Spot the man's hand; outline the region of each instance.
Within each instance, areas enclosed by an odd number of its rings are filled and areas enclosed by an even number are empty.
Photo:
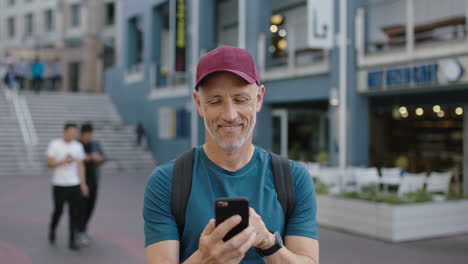
[[[238,264],[244,258],[245,254],[252,246],[256,239],[256,235],[251,225],[225,243],[222,238],[233,228],[241,222],[241,217],[236,214],[217,226],[215,226],[215,220],[211,219],[202,233],[200,238],[199,249],[197,253],[201,263],[214,264]]]
[[[86,155],[84,161],[85,162],[91,162],[93,159],[91,155]]]
[[[63,162],[65,163],[63,164],[69,164],[74,162],[75,161],[72,157],[68,155]]]
[[[80,183],[80,188],[83,196],[88,196],[89,192],[89,188],[88,188],[87,184],[83,183],[81,185]]]
[[[94,153],[93,153],[91,157],[93,162],[100,163],[104,161],[103,157],[98,153],[96,152]]]
[[[249,225],[253,227],[256,234],[256,240],[253,245],[253,247],[258,248],[265,250],[275,245],[275,240],[274,236],[266,227],[260,215],[258,215],[254,209],[250,207],[249,212]]]

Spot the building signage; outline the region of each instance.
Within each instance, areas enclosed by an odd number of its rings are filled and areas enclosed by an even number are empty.
[[[185,66],[186,58],[185,54],[186,50],[186,0],[176,0],[176,17],[175,15],[176,23],[176,31],[175,38],[176,48],[175,53],[176,51],[175,57],[176,61],[175,62],[175,72],[185,72]]]
[[[308,0],[307,5],[307,25],[308,27],[307,31],[308,43],[309,47],[315,48],[326,49],[332,49],[334,42],[334,27],[333,23],[334,19],[334,1],[312,0]]]
[[[438,64],[434,63],[435,64],[427,64],[407,67],[393,68],[377,71],[368,72],[367,81],[367,85],[369,90],[377,90],[393,88],[406,87],[431,84],[438,84]]]

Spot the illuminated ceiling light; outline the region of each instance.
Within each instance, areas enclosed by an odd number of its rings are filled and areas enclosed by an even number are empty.
[[[279,14],[278,14],[271,16],[271,24],[275,25],[279,25],[283,24],[284,20],[284,19],[283,15]]]
[[[433,111],[436,113],[440,112],[441,111],[441,107],[438,105],[434,105],[433,107]]]
[[[409,116],[408,112],[403,112],[405,113],[401,114],[403,118],[407,118]]]
[[[276,25],[272,25],[270,26],[270,30],[272,33],[276,33],[278,31],[278,27]]]
[[[439,110],[441,111],[437,112],[437,116],[441,118],[442,118],[446,115],[445,114],[443,110]]]
[[[424,110],[421,108],[417,108],[416,111],[415,110],[417,116],[422,116],[424,114]]]
[[[287,47],[287,41],[285,39],[281,39],[277,42],[277,46],[279,50],[285,50]]]
[[[279,29],[279,36],[284,37],[285,37],[287,33],[285,29],[281,29],[280,31]]]
[[[455,110],[456,115],[462,115],[463,113],[463,108],[461,107],[457,107]]]
[[[405,115],[403,114],[408,113],[407,108],[403,106],[399,108],[399,112],[401,115]]]

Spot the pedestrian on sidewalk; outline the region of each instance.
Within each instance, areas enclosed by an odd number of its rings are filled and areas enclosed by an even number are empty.
[[[56,58],[52,65],[51,89],[52,91],[56,91],[60,90],[60,88],[62,77],[62,67],[59,58]]]
[[[15,65],[15,76],[18,83],[18,86],[19,90],[25,90],[25,82],[27,77],[28,71],[28,62],[23,58],[21,58]]]
[[[141,146],[142,141],[145,135],[145,130],[142,123],[140,122],[139,121],[135,129],[136,139],[136,144],[137,146]]]
[[[78,251],[79,247],[75,240],[75,233],[77,230],[79,222],[79,208],[81,199],[81,195],[88,195],[88,187],[85,180],[85,171],[83,161],[85,158],[85,153],[82,145],[76,140],[77,134],[77,125],[72,123],[68,123],[64,125],[63,136],[62,138],[52,140],[49,144],[46,154],[47,156],[47,166],[53,169],[52,186],[53,210],[49,227],[49,242],[54,246],[56,238],[56,229],[61,217],[65,203],[68,203],[69,211],[69,248]]]
[[[39,93],[42,89],[44,77],[45,66],[43,62],[37,57],[31,66],[32,77],[33,83],[33,90],[37,93]]]
[[[87,231],[89,222],[94,210],[96,204],[99,182],[99,167],[105,160],[105,155],[99,142],[93,139],[93,127],[91,123],[86,123],[81,126],[80,141],[83,146],[86,155],[84,161],[86,178],[86,182],[89,189],[89,195],[82,197],[80,214],[81,220],[78,229],[78,241],[81,246],[89,246],[89,237]]]
[[[7,71],[5,73],[3,80],[4,84],[11,90],[16,92],[18,89],[18,83],[17,83],[14,71],[14,69],[13,65],[8,65]]]

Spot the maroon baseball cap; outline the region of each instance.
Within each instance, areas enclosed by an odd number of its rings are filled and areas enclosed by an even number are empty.
[[[195,89],[198,90],[198,87],[203,80],[208,76],[216,72],[230,72],[237,75],[250,84],[257,83],[255,84],[260,85],[260,78],[253,58],[247,50],[230,46],[221,46],[209,52],[202,57],[198,63],[197,68],[196,82]]]

